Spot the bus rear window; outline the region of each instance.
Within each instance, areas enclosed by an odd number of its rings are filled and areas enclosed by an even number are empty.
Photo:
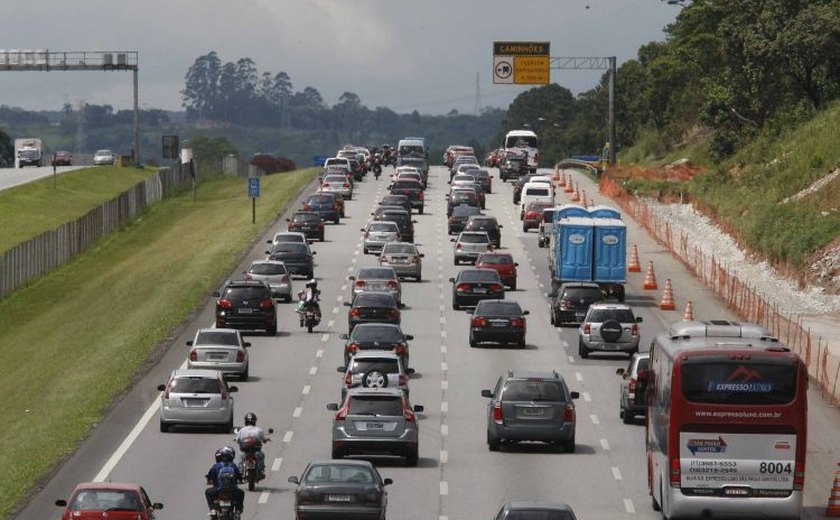
[[[797,383],[797,366],[787,364],[757,363],[747,363],[735,361],[709,362],[705,360],[698,362],[687,360],[682,366],[682,391],[685,398],[691,402],[742,405],[776,405],[789,403],[796,397]]]

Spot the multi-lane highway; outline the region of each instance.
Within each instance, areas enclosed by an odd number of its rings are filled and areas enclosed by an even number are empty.
[[[411,360],[416,372],[410,382],[412,402],[426,406],[420,417],[420,460],[417,468],[404,467],[400,460],[374,459],[384,477],[391,477],[388,517],[394,519],[488,519],[508,499],[543,499],[569,502],[581,519],[658,518],[647,496],[642,422],[624,426],[618,415],[618,380],[614,370],[627,364],[625,356],[578,358],[576,328],[555,329],[548,321],[546,250],[537,248],[537,233],[523,234],[509,186],[494,178],[493,193],[487,197],[487,211],[502,223],[502,245],[519,261],[519,289],[506,294],[529,310],[527,348],[468,348],[468,313],[451,310],[449,280],[461,267],[454,267],[445,216],[446,170],[433,166],[424,215],[416,215],[416,242],[425,254],[422,282],[403,282],[402,330],[416,337],[411,344]],[[233,383],[241,390],[235,395],[237,425],[248,410],[257,413],[260,427],[274,427],[273,441],[265,446],[268,478],[246,497],[245,519],[293,518],[293,488],[286,477],[299,474],[309,460],[329,457],[332,413],[324,405],[338,400],[343,343],[337,336],[347,330],[345,301],[350,290],[347,278],[358,266],[373,265],[377,258],[363,254],[360,229],[386,191],[387,175],[376,181],[369,175],[358,186],[341,225],[328,225],[326,242],[314,244],[324,320],[313,335],[298,327],[292,304],[280,304],[278,336],[251,335],[251,380]],[[201,432],[159,433],[157,421],[157,385],[184,362],[194,330],[213,323],[213,299],[172,337],[172,346],[18,515],[22,519],[58,518],[54,499],[67,497],[77,482],[95,479],[141,483],[155,500],[165,504],[158,519],[201,518],[206,512],[203,478],[218,447],[232,443],[232,435]],[[573,455],[538,444],[525,444],[489,453],[485,441],[486,400],[479,395],[507,368],[556,368],[582,396],[577,403],[577,448]],[[643,263],[654,261],[659,279],[671,278],[679,295],[691,294],[696,318],[735,318],[658,245],[630,221],[628,229],[630,243],[638,244]],[[823,406],[814,395],[806,500],[811,512],[823,507],[831,481],[824,481],[835,432],[840,430],[835,412]],[[668,313],[657,308],[661,293],[641,290],[643,276],[631,275],[627,300],[645,320],[641,325],[643,351],[657,331],[682,317],[682,309]],[[264,242],[252,250],[243,264],[263,256]],[[582,174],[574,173],[591,196],[597,190]],[[567,202],[567,194],[558,191],[558,202]]]

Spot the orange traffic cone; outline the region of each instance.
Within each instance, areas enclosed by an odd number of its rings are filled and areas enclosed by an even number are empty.
[[[627,268],[628,272],[641,272],[641,268],[639,259],[637,246],[633,245],[629,262]]]
[[[648,290],[654,290],[658,288],[657,282],[655,276],[653,262],[649,260],[648,268],[646,273],[644,282],[643,289]]]
[[[563,190],[567,193],[573,193],[574,191],[573,182],[570,174],[569,174],[565,184],[565,190]]]
[[[686,321],[694,321],[693,308],[692,303],[691,301],[687,301],[684,313],[683,320]]]
[[[553,178],[553,181],[560,181],[560,170],[559,166],[555,166],[555,170]]]
[[[576,183],[570,200],[573,202],[580,202],[580,195],[579,191],[578,186]]]
[[[565,172],[563,173],[559,173],[559,167],[558,169],[558,174],[559,178],[558,185],[561,186],[566,186],[567,182],[566,181]]]
[[[840,468],[835,473],[832,490],[831,490],[825,515],[827,517],[840,517]],[[840,466],[839,462],[837,466]]]
[[[665,310],[675,310],[676,308],[673,295],[671,280],[667,278],[666,282],[665,287],[662,298],[660,302],[660,309]]]

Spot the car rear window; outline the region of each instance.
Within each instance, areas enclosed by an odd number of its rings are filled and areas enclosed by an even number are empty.
[[[452,216],[461,217],[474,215],[479,213],[481,211],[474,206],[466,205],[460,205],[453,208]]]
[[[409,200],[407,196],[403,195],[390,195],[385,197],[384,197],[382,201],[382,205],[390,205],[388,204],[400,205],[404,204]]]
[[[248,287],[231,287],[226,289],[223,295],[223,298],[236,301],[245,300],[260,300],[266,296],[268,289],[262,286],[250,286]]]
[[[240,344],[236,333],[216,331],[203,331],[198,333],[195,343],[197,345],[217,345],[236,346]]]
[[[333,483],[371,483],[376,481],[369,468],[363,466],[340,464],[342,465],[334,464],[335,465],[326,464],[324,465],[313,465],[307,473],[304,480],[308,483],[330,482]]]
[[[649,370],[650,364],[650,362],[649,357],[644,357],[639,359],[637,366],[637,372],[645,370]]]
[[[399,328],[391,326],[383,326],[372,324],[361,324],[354,328],[351,334],[351,340],[366,342],[368,341],[401,342],[404,338],[402,333]]]
[[[253,264],[249,269],[249,273],[253,274],[262,275],[277,275],[286,274],[287,271],[285,266],[283,264],[271,263],[261,263],[257,264]]]
[[[632,323],[636,321],[631,310],[623,309],[594,309],[587,318],[587,322],[602,323],[609,320],[615,320],[621,323]]]
[[[403,180],[398,180],[393,183],[392,189],[420,189],[421,187],[418,181],[406,179],[401,179]]]
[[[382,279],[391,280],[396,279],[396,275],[393,269],[387,268],[366,268],[359,271],[357,278],[362,279]]]
[[[528,196],[550,196],[549,188],[540,188],[532,187],[527,189],[525,194]]]
[[[314,196],[310,198],[310,203],[325,204],[334,204],[335,200],[331,197],[327,196]]]
[[[562,384],[556,381],[509,380],[505,385],[501,395],[503,401],[566,401],[566,394]]]
[[[87,489],[85,490],[80,490],[71,502],[71,509],[79,511],[142,511],[142,502],[138,495],[134,491],[112,490],[101,490]],[[107,517],[107,513],[102,515]]]
[[[493,265],[509,265],[513,263],[512,259],[510,257],[503,255],[484,255],[479,258],[479,263]]]
[[[471,230],[473,229],[482,230],[492,230],[496,229],[498,225],[496,221],[492,219],[486,218],[482,218],[480,219],[471,219],[467,224],[467,228]]]
[[[601,298],[602,294],[600,288],[592,287],[570,287],[563,290],[562,299],[579,299],[596,300]]]
[[[346,176],[340,175],[329,175],[325,177],[325,182],[330,183],[342,183],[347,182],[347,180]]]
[[[396,300],[389,294],[376,294],[368,292],[363,292],[355,297],[353,304],[354,307],[396,307]]]
[[[466,270],[461,272],[460,279],[457,281],[466,282],[491,282],[500,280],[498,273],[493,270]]]
[[[313,214],[296,214],[293,218],[293,222],[305,222],[318,221],[320,220],[320,216]]]
[[[483,233],[479,234],[475,234],[469,233],[471,234],[462,234],[458,241],[464,243],[486,243],[490,241],[487,235]]]
[[[283,242],[304,243],[306,240],[305,236],[300,235],[296,234],[279,234],[275,236],[274,241],[277,243]]]
[[[381,222],[377,222],[371,223],[369,227],[369,231],[382,232],[393,232],[397,231],[397,227],[395,223],[391,222]]]
[[[410,217],[406,214],[402,213],[384,212],[382,220],[385,220],[397,222],[399,224],[406,225],[410,223]]]
[[[353,373],[366,373],[370,371],[377,371],[383,373],[397,373],[399,370],[398,361],[395,359],[382,359],[378,360],[374,359],[365,359],[361,360],[355,360],[351,363],[350,370]]]
[[[518,303],[512,302],[480,301],[475,311],[475,315],[511,316],[522,316],[522,310]]]
[[[308,249],[306,244],[298,242],[282,242],[275,245],[273,249],[273,253],[281,253],[285,252],[298,253],[308,253]]]
[[[218,379],[197,377],[178,377],[173,380],[169,388],[170,392],[175,393],[215,394],[221,394],[221,383]]]
[[[388,253],[389,254],[409,254],[413,255],[418,253],[415,247],[409,244],[386,244],[382,252],[384,254]]]
[[[682,393],[687,400],[698,403],[721,403],[737,405],[776,405],[790,403],[796,395],[798,366],[791,364],[733,361],[726,360],[712,361],[701,357],[689,359],[682,363],[681,378]]]
[[[515,511],[511,511],[505,516],[505,520],[573,520],[574,518],[569,512],[565,511],[533,510],[517,510]]]
[[[351,397],[350,408],[349,413],[353,415],[375,415],[398,416],[403,415],[401,397],[389,395],[390,396],[355,396]]]

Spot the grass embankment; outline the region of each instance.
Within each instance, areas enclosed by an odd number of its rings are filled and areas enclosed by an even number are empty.
[[[97,167],[77,170],[59,175],[54,181],[51,177],[5,190],[0,193],[0,251],[5,251],[42,233],[52,230],[85,214],[153,175],[157,170],[153,168],[140,169],[136,168]]]
[[[0,302],[0,349],[4,363],[4,377],[0,379],[0,437],[12,448],[0,452],[0,515],[4,518],[38,480],[63,457],[72,453],[117,394],[127,387],[140,366],[158,344],[198,306],[236,264],[247,245],[258,235],[314,176],[314,169],[262,177],[261,196],[257,204],[257,225],[251,225],[251,205],[244,178],[224,178],[199,185],[195,202],[189,193],[160,202],[125,229],[109,237],[81,257]]]
[[[658,181],[628,182],[629,190],[641,193],[662,192],[687,192],[693,200],[711,211],[750,248],[776,263],[791,265],[799,269],[806,265],[811,254],[831,243],[840,233],[840,179],[830,182],[819,190],[796,201],[782,202],[840,167],[840,149],[837,145],[837,137],[840,133],[840,104],[834,104],[807,122],[782,134],[768,132],[759,136],[731,158],[718,165],[709,165],[706,142],[700,139],[655,161],[657,154],[648,135],[622,156],[622,162],[639,162],[661,166],[681,157],[688,157],[696,164],[707,166],[707,171],[688,182]]]

